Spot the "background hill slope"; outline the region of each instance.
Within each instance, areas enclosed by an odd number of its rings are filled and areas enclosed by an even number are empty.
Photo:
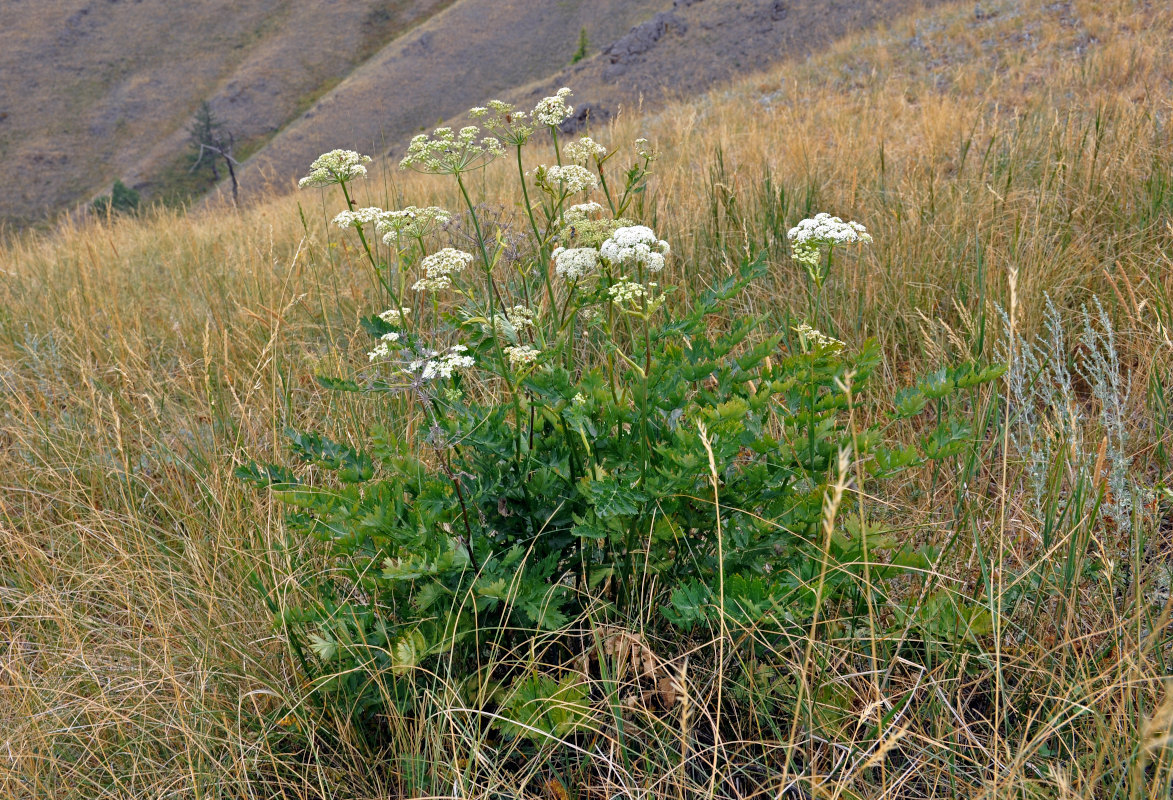
[[[786,57],[808,53],[847,33],[933,2],[913,0],[674,0],[340,0],[326,4],[301,0],[206,0],[181,4],[160,0],[18,0],[0,5],[0,154],[12,174],[23,176],[0,195],[0,224],[26,224],[93,197],[118,177],[156,200],[207,187],[187,175],[187,128],[200,102],[207,101],[235,138],[239,158],[250,157],[241,180],[247,198],[284,185],[321,151],[342,145],[375,152],[398,148],[407,136],[495,96],[530,97],[567,82],[576,86],[578,104],[589,103],[604,117],[627,105],[694,93],[737,75],[758,71]],[[583,28],[590,39],[589,58],[568,68]]]

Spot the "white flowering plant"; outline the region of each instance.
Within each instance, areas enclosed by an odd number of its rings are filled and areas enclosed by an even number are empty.
[[[561,164],[555,129],[569,115],[568,92],[561,92],[524,115],[499,102],[473,112],[497,133],[489,145],[477,130],[443,130],[414,142],[402,165],[454,178],[474,243],[443,242],[443,225],[457,213],[434,208],[409,214],[356,208],[347,189],[339,223],[361,235],[369,225],[384,231],[397,256],[391,266],[379,264],[362,238],[369,259],[383,271],[393,305],[362,320],[374,343],[351,377],[321,379],[338,391],[391,395],[400,405],[397,421],[354,447],[305,433],[293,436],[295,454],[334,477],[312,485],[284,466],[244,467],[240,475],[275,490],[294,507],[288,524],[326,542],[331,570],[309,573],[306,595],[317,601],[284,616],[285,626],[321,694],[360,717],[384,713],[389,698],[410,698],[414,681],[445,659],[454,674],[476,675],[487,650],[517,648],[539,636],[557,635],[595,603],[621,618],[637,612],[643,586],[660,586],[648,624],[679,633],[712,623],[717,610],[749,624],[800,625],[813,610],[808,573],[829,487],[847,450],[878,479],[924,460],[955,456],[967,433],[955,424],[919,450],[882,446],[883,425],[925,409],[928,401],[991,379],[997,372],[967,367],[909,394],[886,413],[867,396],[867,381],[879,358],[874,341],[847,344],[806,324],[792,330],[767,330],[763,319],[733,313],[728,305],[767,269],[764,256],[747,255],[738,269],[695,298],[672,293],[676,257],[667,240],[637,218],[655,153],[645,140],[612,192],[606,178],[615,153],[592,141],[569,150],[585,164]],[[466,175],[502,155],[502,140],[517,148],[518,197],[529,239],[512,250],[472,198]],[[538,124],[551,127],[555,165],[525,174],[520,150],[537,142]],[[863,544],[864,533],[834,544],[846,564]],[[525,676],[480,675],[501,684]],[[582,648],[581,638],[563,636],[567,649]],[[851,424],[865,409],[875,423]],[[852,586],[848,570],[831,585]]]

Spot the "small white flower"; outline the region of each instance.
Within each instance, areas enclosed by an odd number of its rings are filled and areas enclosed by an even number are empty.
[[[532,347],[525,345],[504,347],[504,351],[509,361],[511,367],[515,369],[532,366],[536,361],[540,351]]]
[[[565,102],[571,93],[570,88],[562,87],[555,95],[544,98],[537,103],[533,112],[533,119],[540,124],[550,126],[557,126],[573,115],[573,108]]]
[[[589,137],[583,137],[578,140],[565,145],[563,152],[570,161],[585,162],[592,160],[598,161],[607,155],[607,148]]]
[[[598,267],[599,253],[593,248],[574,248],[568,249],[560,247],[554,251],[555,272],[560,277],[568,281],[578,280],[591,273]]]
[[[360,177],[365,177],[367,173],[365,164],[370,162],[371,158],[351,150],[333,150],[320,156],[311,163],[310,173],[298,181],[299,188],[322,187],[337,183],[342,183]]]
[[[579,392],[572,398],[572,403],[577,406],[581,406],[587,404],[587,398],[583,393]]]
[[[658,152],[654,150],[650,144],[648,139],[642,137],[635,140],[635,148],[638,155],[647,160],[655,160],[658,156]]]
[[[663,269],[666,255],[671,251],[667,241],[658,239],[656,235],[650,228],[641,225],[619,228],[600,247],[600,255],[608,260],[613,264],[628,267],[644,268],[651,272],[657,272]]]

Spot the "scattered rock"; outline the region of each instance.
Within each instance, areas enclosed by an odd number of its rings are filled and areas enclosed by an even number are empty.
[[[651,19],[634,27],[629,33],[612,44],[605,52],[612,64],[622,64],[629,63],[639,55],[652,49],[668,31],[674,29],[680,33],[686,32],[687,26],[681,18],[671,12],[660,12]]]
[[[588,102],[576,105],[575,114],[563,122],[559,129],[561,133],[573,134],[586,129],[593,125],[597,126],[605,124],[612,116],[610,111],[597,104]]]

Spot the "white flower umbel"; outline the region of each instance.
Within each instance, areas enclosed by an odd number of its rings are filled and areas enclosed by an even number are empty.
[[[538,186],[555,196],[563,194],[569,195],[592,190],[598,187],[599,181],[597,175],[584,167],[576,164],[571,164],[562,166],[542,166],[537,169],[535,177]]]
[[[377,207],[366,207],[353,210],[346,210],[339,213],[333,220],[334,224],[341,228],[360,227],[367,224],[375,224],[385,212]]]
[[[391,353],[391,345],[397,343],[400,339],[400,334],[393,332],[389,332],[382,335],[377,345],[368,354],[369,361],[373,363],[380,360],[384,360],[390,357]]]
[[[574,114],[573,109],[566,101],[572,92],[569,88],[563,87],[553,96],[545,97],[537,103],[533,112],[533,119],[540,124],[555,127],[559,125]]]
[[[338,183],[343,183],[353,179],[366,176],[367,170],[364,165],[370,162],[371,158],[351,150],[333,150],[320,156],[312,162],[309,174],[298,181],[299,188],[322,187]]]
[[[600,247],[600,255],[616,266],[643,268],[650,272],[657,272],[663,269],[666,257],[670,252],[670,247],[666,241],[658,239],[655,232],[643,225],[619,228]]]
[[[563,217],[565,224],[577,224],[604,210],[602,205],[596,202],[590,202],[573,205],[563,212]]]
[[[607,154],[607,148],[588,137],[583,137],[578,140],[565,145],[563,153],[569,160],[583,163],[593,160],[597,162],[602,160]]]
[[[659,158],[659,152],[653,148],[648,139],[642,137],[635,140],[634,144],[636,151],[639,156],[647,161],[653,161]]]
[[[864,226],[854,221],[844,222],[841,218],[822,212],[812,218],[804,219],[786,233],[788,240],[793,244],[815,244],[821,246],[831,246],[871,242],[872,238],[867,232]]]
[[[527,112],[516,110],[513,105],[499,100],[489,101],[488,107],[479,107],[471,109],[469,113],[471,118],[480,120],[485,128],[507,145],[514,147],[522,147],[535,132],[535,125],[529,121]]]
[[[464,270],[473,260],[472,254],[449,247],[445,247],[439,251],[424,258],[421,263],[424,270],[424,278],[416,282],[412,288],[417,291],[437,291],[451,286],[451,276]]]
[[[516,305],[506,311],[506,317],[515,330],[523,330],[534,326],[536,314],[533,310],[526,306]]]
[[[412,311],[408,308],[400,309],[389,309],[382,312],[378,315],[381,320],[386,323],[392,325],[401,325],[404,321],[405,317]]]
[[[822,333],[805,322],[792,329],[798,334],[805,351],[819,351],[830,354],[838,354],[845,348],[845,344],[841,341]]]
[[[613,302],[619,305],[629,305],[638,306],[648,294],[647,289],[644,285],[631,281],[624,277],[609,287],[607,291]]]
[[[393,246],[398,238],[421,238],[447,224],[451,218],[451,214],[442,208],[434,206],[422,207],[410,206],[401,210],[383,212],[376,221],[376,231],[383,236],[384,243]]]
[[[475,367],[475,361],[471,356],[465,355],[467,347],[460,345],[454,345],[442,353],[430,352],[423,358],[411,361],[408,366],[408,371],[417,374],[420,380],[424,382],[432,381],[441,378],[450,378],[454,373]]]
[[[568,281],[575,281],[593,272],[598,267],[599,253],[593,248],[574,248],[568,249],[559,247],[553,253],[556,275]]]
[[[431,135],[419,134],[411,140],[406,155],[401,161],[401,167],[414,169],[419,172],[441,174],[456,174],[483,166],[504,152],[499,140],[492,136],[480,137],[480,129],[475,126],[466,126],[456,133],[449,127],[436,128]]]
[[[512,368],[517,369],[526,368],[532,366],[540,355],[540,351],[530,346],[524,345],[504,347],[504,352]]]
[[[863,225],[853,221],[845,222],[838,217],[822,212],[813,217],[802,220],[786,234],[792,246],[792,257],[804,266],[812,280],[821,287],[827,276],[828,264],[823,266],[823,252],[830,253],[837,246],[870,243],[872,238]]]

